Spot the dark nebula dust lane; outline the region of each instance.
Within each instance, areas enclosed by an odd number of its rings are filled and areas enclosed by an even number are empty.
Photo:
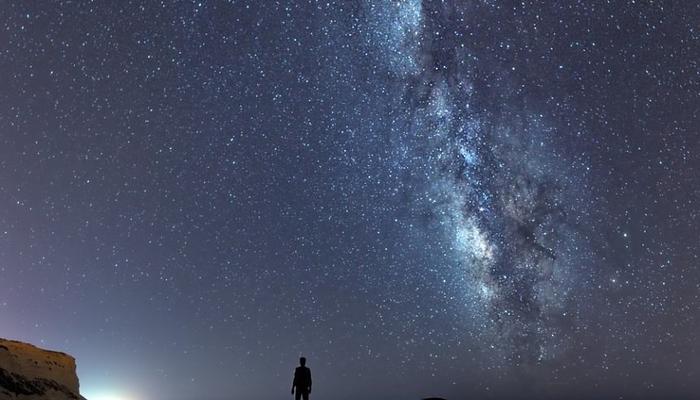
[[[289,2],[206,1],[93,3],[88,1],[10,2],[0,8],[0,287],[0,335],[65,351],[77,357],[82,392],[90,400],[273,398],[287,394],[298,356],[305,355],[314,375],[314,396],[336,400],[360,396],[387,399],[423,398],[692,398],[698,393],[700,281],[698,243],[700,72],[700,5],[690,1],[631,2],[407,1]]]

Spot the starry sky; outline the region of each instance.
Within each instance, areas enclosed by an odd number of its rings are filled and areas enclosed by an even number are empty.
[[[314,377],[314,397],[335,400],[362,397],[393,400],[437,396],[449,398],[696,398],[700,389],[700,227],[700,24],[700,3],[693,1],[296,1],[7,1],[0,9],[0,335],[75,355],[83,394],[91,400],[182,400],[267,399],[287,397],[298,357],[305,354]]]

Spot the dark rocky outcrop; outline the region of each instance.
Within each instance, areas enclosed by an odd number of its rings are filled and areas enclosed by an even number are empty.
[[[75,359],[64,353],[45,350],[26,343],[4,339],[0,339],[0,400],[85,400],[79,393],[79,383],[76,371]]]

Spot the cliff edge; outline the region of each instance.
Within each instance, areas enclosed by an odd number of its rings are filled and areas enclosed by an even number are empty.
[[[79,393],[79,383],[76,371],[75,359],[69,355],[59,352],[44,350],[30,344],[0,338],[0,400],[85,400]]]

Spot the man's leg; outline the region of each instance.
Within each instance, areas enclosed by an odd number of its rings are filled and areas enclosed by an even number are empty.
[[[309,394],[308,392],[304,392],[303,394],[302,392],[303,400],[309,400]]]
[[[300,390],[297,388],[295,392],[295,400],[300,400],[302,395],[301,390]]]

